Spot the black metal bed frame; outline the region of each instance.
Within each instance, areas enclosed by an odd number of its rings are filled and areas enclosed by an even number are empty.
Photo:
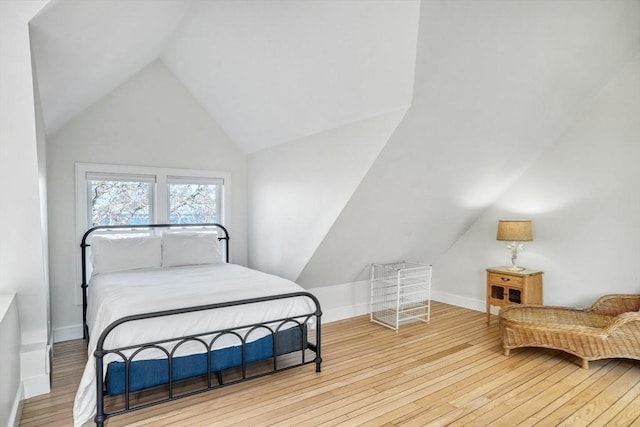
[[[108,325],[98,338],[94,356],[96,360],[96,415],[94,419],[97,426],[103,426],[105,421],[109,417],[160,404],[262,376],[312,363],[316,365],[316,372],[321,372],[321,317],[322,313],[319,302],[315,296],[307,292],[295,292],[284,294],[176,309],[145,313],[124,317]],[[115,328],[126,323],[140,320],[198,312],[297,297],[307,297],[313,301],[315,308],[313,312],[291,317],[272,319],[264,322],[244,325],[230,329],[216,330],[182,337],[178,337],[113,349],[105,349],[104,344],[107,337]],[[129,370],[134,358],[144,350],[149,349],[159,350],[165,354],[168,368],[168,397],[131,407],[130,399],[130,385]],[[174,390],[173,366],[176,349],[188,342],[196,342],[202,344],[207,356],[206,387],[175,395]],[[87,279],[86,248],[91,246],[86,240],[92,233],[101,230],[111,231],[118,230],[150,230],[158,228],[170,229],[217,228],[225,234],[217,240],[225,242],[225,261],[229,262],[229,235],[225,227],[215,223],[205,224],[162,224],[97,226],[90,229],[83,235],[81,243],[82,255],[83,323],[84,338],[89,340],[88,327],[86,321],[88,284]],[[241,351],[241,378],[225,383],[222,371],[215,371],[217,378],[217,385],[212,382],[213,371],[211,364],[213,347],[216,341],[224,335],[232,335],[239,340]],[[109,413],[105,413],[104,357],[110,354],[116,354],[125,364],[124,374],[125,378],[124,409]],[[272,365],[269,371],[247,376],[246,346],[249,335],[258,329],[266,329],[273,339],[272,346]],[[277,366],[279,353],[278,334],[285,325],[300,329],[300,362],[282,367]],[[315,317],[315,343],[307,341],[306,327],[311,317]],[[307,348],[316,356],[311,359],[306,357]],[[161,345],[175,343],[170,351]],[[124,352],[132,351],[128,358]],[[244,336],[238,331],[245,330]]]

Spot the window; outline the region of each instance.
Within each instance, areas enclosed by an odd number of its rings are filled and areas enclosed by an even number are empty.
[[[155,176],[124,176],[113,174],[100,174],[88,172],[86,176],[87,196],[88,207],[87,205],[88,221],[88,226],[127,224],[146,224],[154,222],[153,209],[152,210],[155,181]]]
[[[167,180],[168,194],[169,222],[178,224],[191,223],[220,223],[220,217],[219,213],[223,181],[219,179],[168,176]]]
[[[77,216],[76,227],[80,238],[89,227],[100,225],[140,224],[152,223],[219,223],[224,225],[226,214],[224,202],[226,195],[225,185],[229,182],[229,173],[195,170],[77,163],[76,168],[76,206]]]

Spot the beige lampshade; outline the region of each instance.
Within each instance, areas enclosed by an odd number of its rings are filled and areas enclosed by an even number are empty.
[[[531,220],[499,220],[497,232],[497,240],[504,241],[529,241],[533,240],[532,231]]]

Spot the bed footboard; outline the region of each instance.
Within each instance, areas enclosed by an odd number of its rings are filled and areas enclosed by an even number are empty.
[[[319,302],[315,296],[306,291],[284,294],[128,316],[111,323],[98,338],[94,356],[96,364],[96,425],[103,427],[105,420],[109,417],[156,405],[288,369],[314,363],[316,372],[321,372],[321,310]],[[182,337],[176,337],[119,348],[105,348],[105,342],[113,330],[124,324],[142,320],[265,302],[299,297],[308,298],[314,303],[315,311],[291,317],[272,319],[260,323],[243,325],[232,329],[215,330]],[[158,398],[132,403],[132,394],[136,394],[135,371],[131,369],[141,353],[148,350],[161,352],[164,356],[159,359],[166,382]],[[124,391],[118,402],[118,407],[109,413],[105,412],[105,358],[116,359],[124,364]],[[179,350],[186,343],[197,343],[204,350],[198,354],[200,365],[191,374],[185,373]],[[176,384],[191,375],[199,377],[201,381],[196,388],[185,391],[176,390]],[[232,337],[238,345],[217,349],[216,345],[222,337]],[[232,368],[238,371],[237,376],[229,380],[223,379],[223,370]],[[249,367],[256,362],[262,363],[260,372],[250,372]],[[253,339],[257,333],[264,338]]]

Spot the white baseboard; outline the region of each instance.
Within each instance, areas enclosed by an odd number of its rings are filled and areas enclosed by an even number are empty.
[[[485,312],[486,308],[486,304],[484,300],[479,300],[439,291],[431,290],[431,296],[432,300],[443,303],[473,310],[481,312]],[[324,310],[322,319],[324,324],[370,313],[370,303],[362,303],[354,305]]]
[[[23,398],[26,399],[37,396],[49,393],[51,391],[50,384],[50,379],[49,375],[39,375],[41,376],[32,377],[24,379],[22,383],[23,393]]]
[[[54,338],[54,342],[60,342],[78,339],[83,339],[83,329],[82,325],[73,325],[75,326],[62,327],[58,328],[54,328],[53,332]]]
[[[51,346],[44,342],[42,343],[35,343],[22,345],[20,349],[20,375],[22,383],[23,394],[23,398],[26,399],[36,396],[49,393],[51,388],[49,363],[51,355]]]
[[[448,304],[481,312],[485,312],[486,308],[486,302],[483,300],[479,300],[435,290],[431,290],[431,296],[432,300]]]
[[[7,425],[9,427],[18,427],[20,423],[23,403],[23,387],[21,383],[19,386],[12,406]]]
[[[328,323],[337,321],[370,313],[370,304],[366,303],[359,304],[350,306],[329,309],[325,311],[323,309],[322,323]]]

